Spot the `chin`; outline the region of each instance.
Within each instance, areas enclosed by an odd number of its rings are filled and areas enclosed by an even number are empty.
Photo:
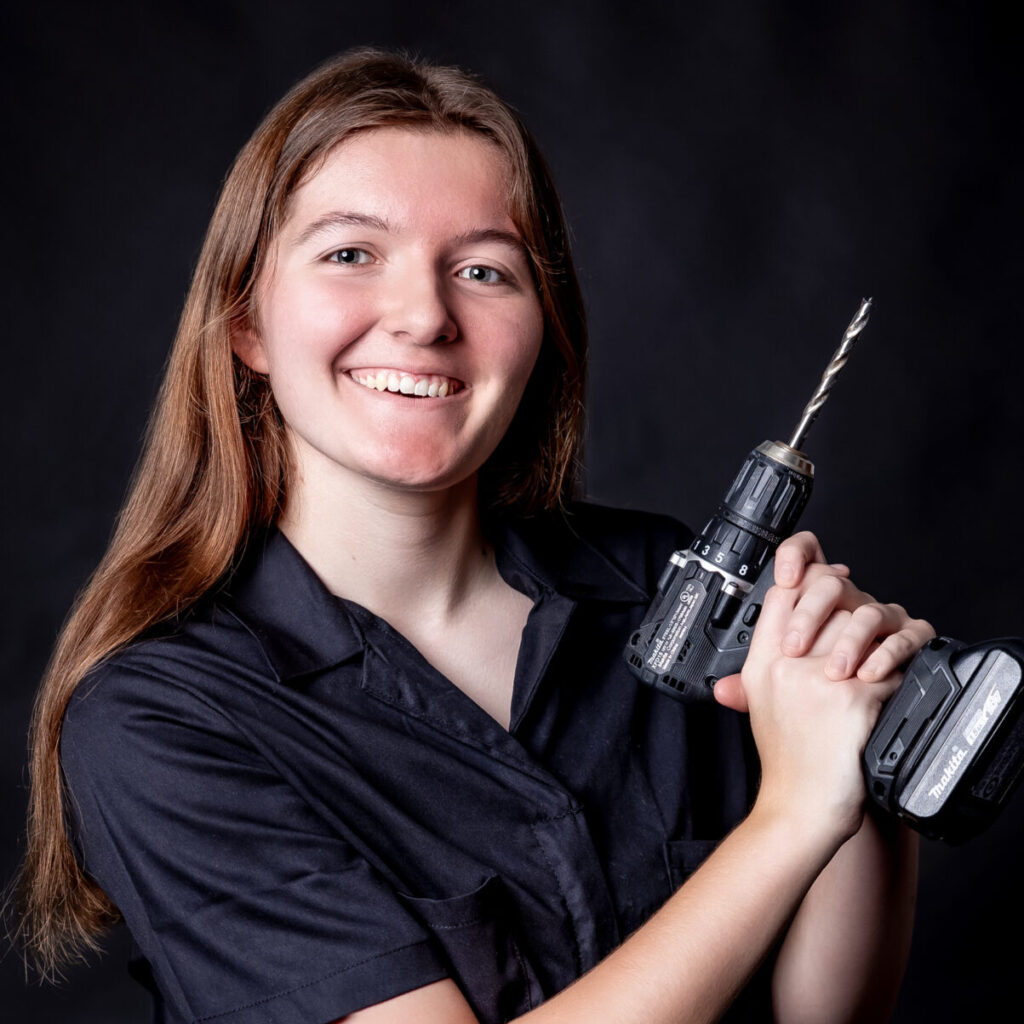
[[[314,482],[319,479],[325,482],[342,470],[342,478],[357,478],[403,492],[424,493],[443,491],[458,487],[475,477],[490,451],[485,438],[478,444],[453,443],[456,439],[439,437],[436,431],[427,436],[381,438],[364,435],[360,438],[350,438],[343,448],[322,447],[302,445],[298,447],[296,460],[300,468],[299,475],[319,489]],[[328,484],[326,494],[334,487]]]
[[[428,457],[412,458],[406,451],[399,457],[385,457],[373,465],[365,466],[363,475],[399,490],[414,492],[433,492],[453,488],[475,476],[478,466],[476,462],[455,461],[438,458],[438,451],[432,451]]]

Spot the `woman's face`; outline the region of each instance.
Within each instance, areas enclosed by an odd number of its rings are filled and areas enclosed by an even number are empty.
[[[235,336],[235,351],[255,371],[268,374],[298,462],[294,487],[343,485],[353,475],[403,489],[431,491],[468,479],[495,449],[513,417],[539,352],[543,330],[542,313],[526,253],[507,208],[507,168],[498,148],[470,133],[419,132],[395,128],[364,132],[335,147],[319,170],[292,195],[287,218],[257,289],[257,326]]]

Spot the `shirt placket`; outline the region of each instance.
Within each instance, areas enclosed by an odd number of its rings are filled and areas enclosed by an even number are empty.
[[[573,941],[572,963],[560,983],[565,985],[593,966],[620,942],[616,917],[604,874],[580,802],[521,744],[514,731],[543,689],[546,670],[576,606],[574,600],[549,592],[538,597],[524,633],[515,677],[512,731],[506,730],[430,664],[403,638],[381,622],[361,622],[378,669],[367,669],[363,691],[464,745],[485,754],[499,772],[514,773],[514,790],[521,801],[529,804],[530,829],[535,845],[535,860],[559,898]]]

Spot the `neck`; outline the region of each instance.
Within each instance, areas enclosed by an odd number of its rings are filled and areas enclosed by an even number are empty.
[[[427,492],[397,490],[361,478],[339,482],[329,493],[313,493],[301,481],[288,501],[278,526],[332,593],[358,603],[394,623],[416,615],[428,622],[443,622],[454,617],[476,591],[477,585],[495,573],[493,553],[483,539],[474,477],[447,489]]]

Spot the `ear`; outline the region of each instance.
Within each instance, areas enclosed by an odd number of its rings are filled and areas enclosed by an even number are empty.
[[[257,331],[248,326],[237,325],[231,329],[231,343],[233,351],[243,363],[256,373],[269,374],[269,366],[264,347]]]

